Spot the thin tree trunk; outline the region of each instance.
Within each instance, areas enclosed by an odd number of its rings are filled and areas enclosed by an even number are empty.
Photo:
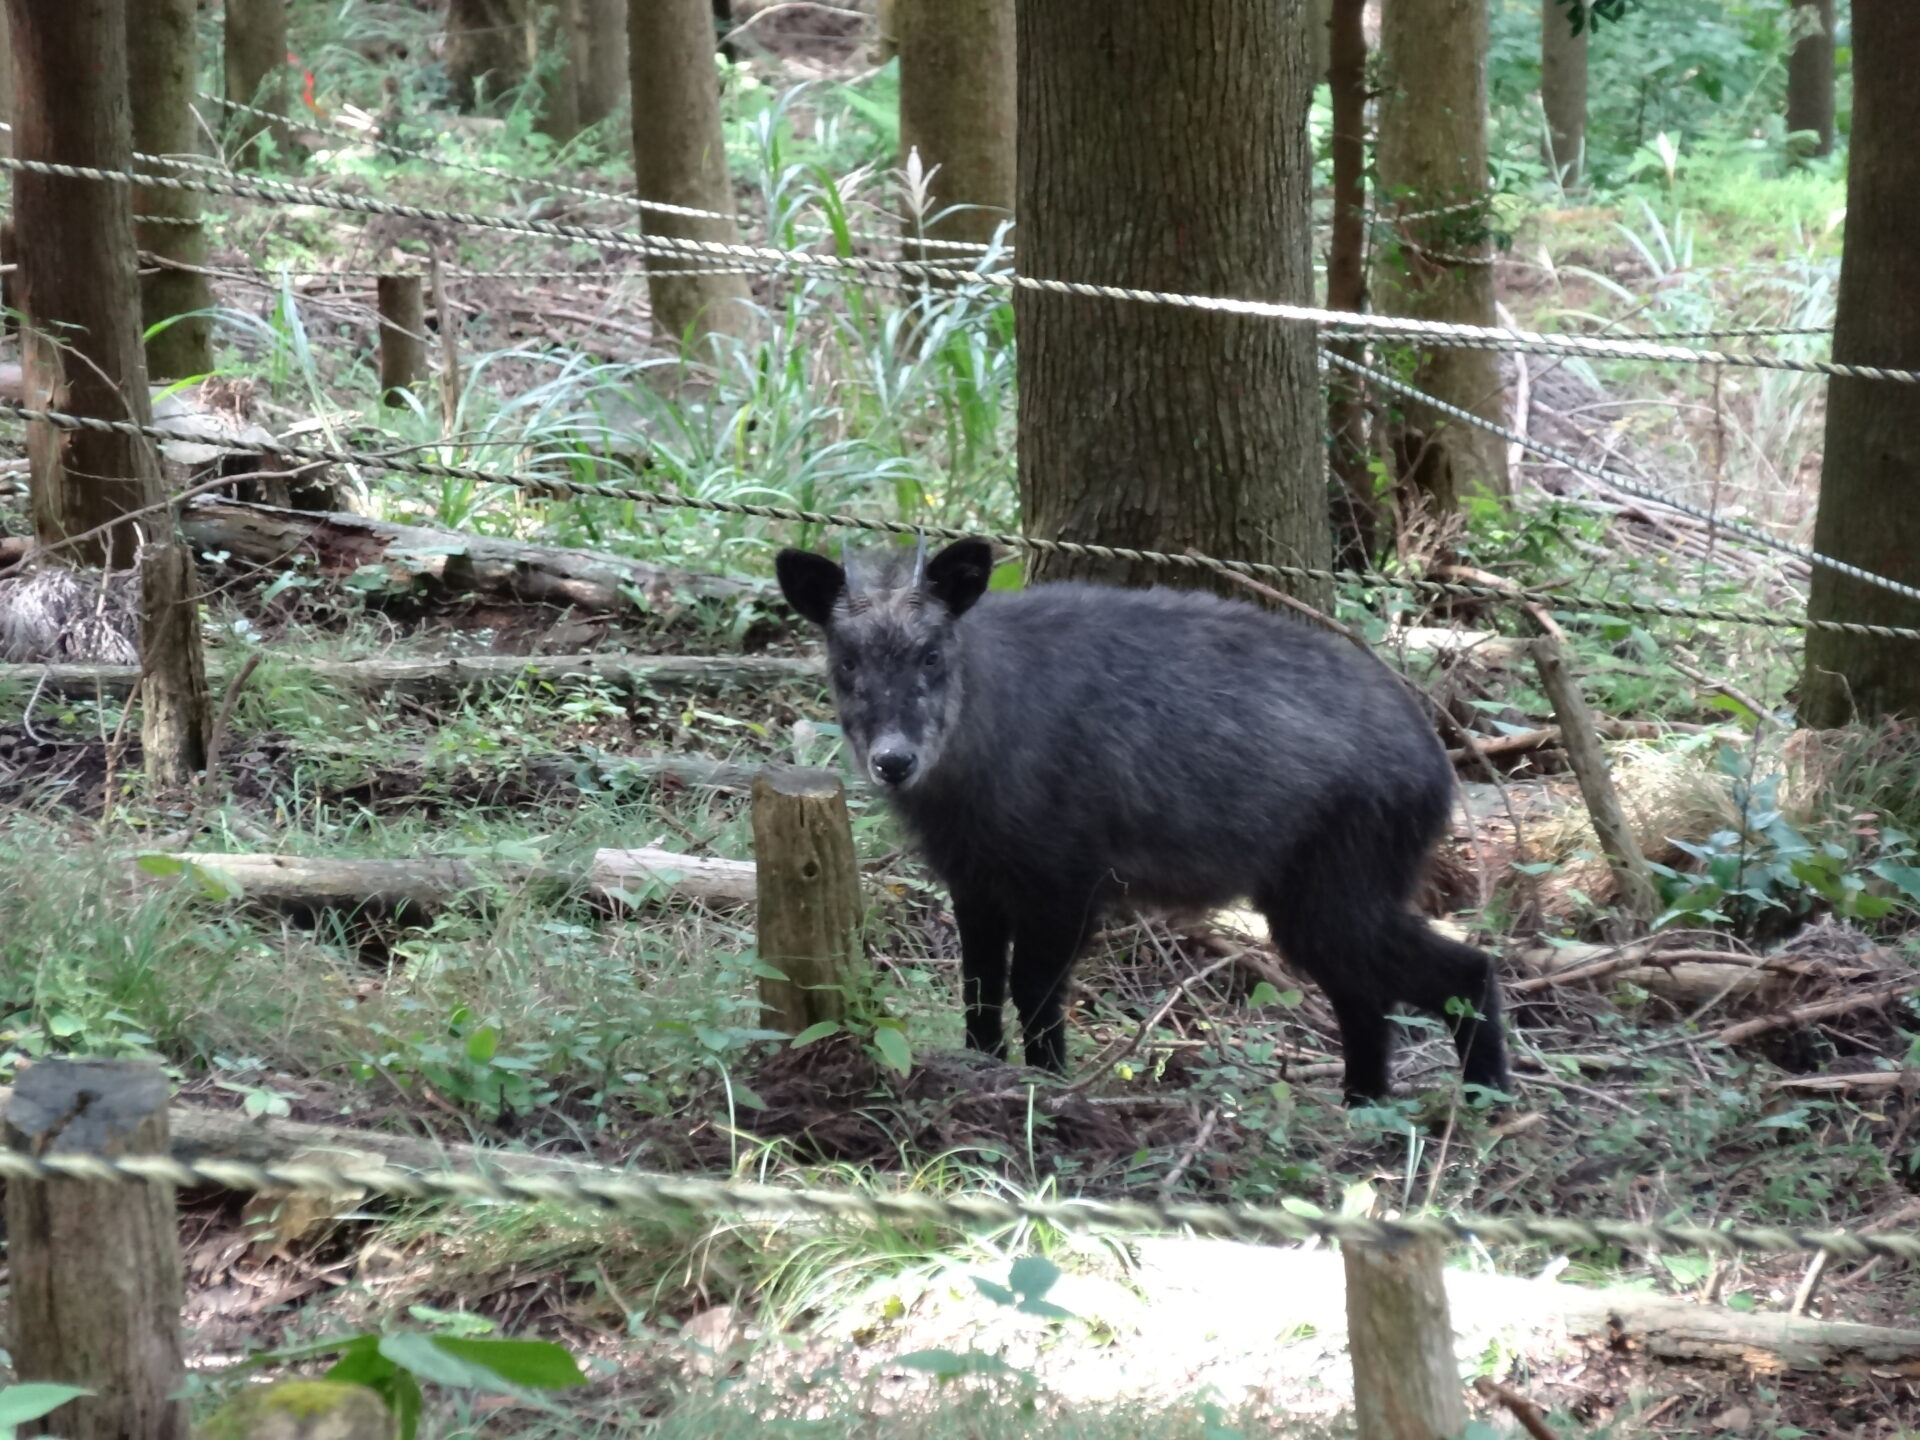
[[[629,7],[631,83],[637,192],[642,199],[715,212],[725,218],[705,219],[643,210],[642,227],[647,234],[732,244],[739,244],[721,120],[712,13],[703,0],[650,0]],[[675,274],[652,275],[648,288],[656,328],[670,338],[689,341],[697,350],[715,336],[745,336],[754,327],[748,287],[743,275]],[[649,260],[651,270],[674,272],[700,267],[699,257],[680,253]]]
[[[455,100],[462,110],[471,111],[493,101],[525,81],[532,59],[524,0],[449,0],[446,33],[446,63]]]
[[[225,0],[224,68],[226,98],[280,115],[287,114],[287,27],[286,0]],[[269,127],[270,121],[242,114],[235,119],[236,147],[245,145]],[[285,129],[278,129],[277,142],[285,144]],[[153,0],[134,0],[135,5],[149,3]]]
[[[1912,139],[1920,125],[1920,86],[1915,85],[1911,59],[1920,52],[1920,7],[1909,0],[1853,0],[1854,119],[1848,169],[1847,208],[1833,354],[1843,364],[1920,368],[1920,290],[1912,282],[1920,224],[1920,148]],[[1912,388],[1884,381],[1834,378],[1829,383],[1821,489],[1814,540],[1818,550],[1910,584],[1920,584],[1920,505],[1915,504],[1915,477],[1920,475],[1920,427],[1915,427]],[[1920,647],[1912,641],[1811,630],[1799,707],[1804,723],[1824,728],[1886,713],[1920,717]],[[1808,611],[1815,617],[1920,628],[1920,604],[1815,566]]]
[[[150,154],[185,156],[197,153],[192,102],[197,87],[196,0],[135,0],[127,8],[128,54],[141,57],[129,76],[133,149]],[[148,375],[161,381],[201,375],[212,371],[212,294],[205,274],[159,264],[141,279],[142,319],[146,330],[170,321],[145,342]],[[197,195],[155,187],[133,190],[136,243],[162,261],[204,268],[207,250]],[[142,223],[149,215],[160,223]]]
[[[1456,1357],[1441,1245],[1423,1240],[1390,1247],[1342,1245],[1350,1356],[1354,1380],[1355,1430],[1359,1440],[1438,1440],[1463,1433],[1468,1419]]]
[[[1016,145],[1015,0],[902,0],[894,16],[900,65],[901,162],[913,151],[931,175],[925,224],[914,227],[918,235],[941,240],[985,243],[1012,214],[1015,195]]]
[[[580,125],[589,127],[617,113],[627,97],[629,80],[627,0],[581,0],[586,61],[580,82],[578,98]]]
[[[1800,37],[1790,51],[1788,70],[1787,125],[1789,132],[1812,132],[1817,138],[1808,154],[1825,157],[1833,150],[1835,126],[1835,0],[1793,0],[1792,18]]]
[[[129,187],[22,172],[14,177],[14,221],[20,241],[20,302],[29,322],[23,341],[23,386],[29,406],[148,424],[151,414],[142,352]],[[36,0],[6,0],[16,51],[16,146],[21,157],[120,171],[129,169],[131,145],[126,81],[127,27],[121,0],[72,0],[55,7]],[[131,568],[140,540],[135,523],[119,518],[162,501],[158,461],[146,440],[115,433],[68,432],[35,422],[27,428],[36,539],[47,546],[105,527],[59,552],[66,562]],[[152,514],[139,523],[151,534],[167,522]]]
[[[1331,31],[1333,12],[1340,0],[1310,0],[1307,14],[1310,71],[1316,84],[1329,77],[1332,60]]]
[[[1366,310],[1366,166],[1367,44],[1364,26],[1365,0],[1334,0],[1330,8],[1328,77],[1332,115],[1331,152],[1333,214],[1327,266],[1328,308],[1360,312]],[[1334,481],[1332,499],[1340,563],[1347,568],[1364,568],[1378,550],[1378,515],[1369,460],[1364,393],[1358,376],[1330,367],[1328,374],[1330,457]],[[1337,341],[1334,348],[1355,361],[1363,358],[1365,347],[1361,341]]]
[[[1541,98],[1546,123],[1547,161],[1564,188],[1573,188],[1582,178],[1588,98],[1588,40],[1591,27],[1590,18],[1577,36],[1572,33],[1573,5],[1567,0],[1541,0]]]
[[[1052,0],[1019,6],[1018,212],[1023,273],[1174,291],[1303,303],[1310,294],[1307,0],[1247,6],[1238,0],[1200,0],[1184,5],[1113,5],[1101,0]],[[1021,368],[1018,455],[1026,527],[1042,536],[1323,567],[1330,555],[1320,401],[1312,329],[1257,319],[1019,290],[1014,303]],[[1214,583],[1205,573],[1041,557],[1035,574],[1092,576],[1128,583]],[[1296,591],[1324,605],[1331,596],[1310,584]]]
[[[14,124],[14,67],[10,31],[4,16],[0,14],[0,119]],[[12,156],[15,152],[11,131],[0,131],[0,155]]]
[[[1486,146],[1488,0],[1382,0],[1377,190],[1382,219],[1485,199],[1488,185]],[[1493,277],[1487,240],[1488,213],[1481,207],[1403,222],[1399,242],[1376,259],[1373,281],[1375,306],[1384,314],[1485,325],[1495,324]],[[1404,484],[1441,514],[1456,510],[1459,496],[1477,487],[1504,495],[1509,487],[1503,440],[1410,402],[1391,444]],[[1497,355],[1491,351],[1435,348],[1423,351],[1413,383],[1439,399],[1494,421],[1506,419]]]
[[[537,17],[543,104],[539,128],[541,132],[561,145],[573,139],[581,128],[579,92],[585,61],[580,0],[541,0]]]

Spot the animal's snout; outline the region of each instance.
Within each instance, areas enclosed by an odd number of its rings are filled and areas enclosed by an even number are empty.
[[[911,778],[918,766],[918,756],[912,751],[902,747],[876,748],[870,759],[870,769],[877,782],[887,785],[901,785]]]

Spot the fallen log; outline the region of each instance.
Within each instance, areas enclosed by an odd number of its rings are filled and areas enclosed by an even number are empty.
[[[598,682],[620,690],[705,684],[768,685],[815,678],[822,672],[818,660],[776,657],[584,654],[565,656],[482,655],[466,657],[382,658],[352,661],[304,661],[294,668],[318,682],[363,693],[390,693],[422,699],[440,699],[527,682],[561,687]],[[0,686],[32,690],[36,685],[53,694],[125,696],[141,674],[137,665],[85,664],[0,664]],[[208,657],[209,683],[217,689],[237,668],[231,656]]]
[[[184,852],[142,855],[129,862],[142,883],[173,882],[183,877],[200,882],[207,898],[244,901],[307,916],[330,910],[346,910],[411,920],[459,904],[483,904],[500,889],[529,889],[548,896],[583,894],[619,912],[666,899],[723,906],[752,902],[756,889],[752,862],[689,855],[654,847],[597,850],[585,872],[522,864],[479,865],[448,859],[365,859],[241,853]]]
[[[600,613],[653,613],[693,599],[755,599],[772,593],[765,583],[695,573],[578,549],[551,547],[430,527],[398,524],[347,513],[316,513],[211,497],[193,503],[182,515],[183,530],[197,551],[223,553],[257,566],[282,566],[297,556],[310,557],[321,576],[348,576],[372,564],[383,567],[396,591],[420,590],[431,595],[476,594],[528,603],[567,606]]]
[[[1531,948],[1520,953],[1521,963],[1534,974],[1505,985],[1510,995],[1536,994],[1555,988],[1601,982],[1632,984],[1677,1004],[1693,1006],[1718,997],[1742,1000],[1779,993],[1793,976],[1826,971],[1814,963],[1783,957],[1772,959],[1693,949],[1663,951],[1652,943],[1618,947],[1585,944]]]
[[[1563,737],[1559,725],[1549,726],[1486,739],[1472,737],[1473,752],[1464,747],[1448,748],[1448,757],[1457,763],[1473,759],[1474,753],[1489,758],[1501,758],[1561,746]],[[1701,733],[1712,727],[1689,723],[1634,721],[1596,717],[1596,729],[1602,738],[1613,740],[1637,739],[1650,740],[1676,735]]]

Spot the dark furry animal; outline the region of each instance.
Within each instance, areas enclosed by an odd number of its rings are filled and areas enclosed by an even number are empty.
[[[1386,1094],[1392,1034],[1388,1014],[1396,1003],[1442,1016],[1451,1025],[1467,1082],[1504,1091],[1508,1078],[1496,983],[1486,955],[1434,933],[1409,907],[1419,874],[1448,821],[1453,777],[1433,730],[1391,672],[1345,643],[1254,607],[1205,594],[1063,583],[989,595],[990,547],[963,539],[928,560],[924,551],[843,566],[807,551],[783,550],[776,567],[788,603],[824,630],[833,692],[852,755],[892,803],[951,892],[961,936],[967,1043],[1003,1056],[1002,1011],[1009,980],[1030,1064],[1059,1072],[1064,1063],[1064,1000],[1070,968],[1101,911],[1129,902],[1186,908],[1250,899],[1265,913],[1282,954],[1326,991],[1340,1023],[1350,1100]]]

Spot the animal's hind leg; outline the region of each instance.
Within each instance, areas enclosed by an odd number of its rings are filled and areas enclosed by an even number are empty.
[[[1483,952],[1442,936],[1409,912],[1396,917],[1392,940],[1396,998],[1406,1005],[1441,1016],[1451,1029],[1466,1082],[1508,1092],[1510,1082],[1498,984],[1491,961]],[[1470,1013],[1448,1014],[1450,1001],[1455,1012],[1466,1008]]]

